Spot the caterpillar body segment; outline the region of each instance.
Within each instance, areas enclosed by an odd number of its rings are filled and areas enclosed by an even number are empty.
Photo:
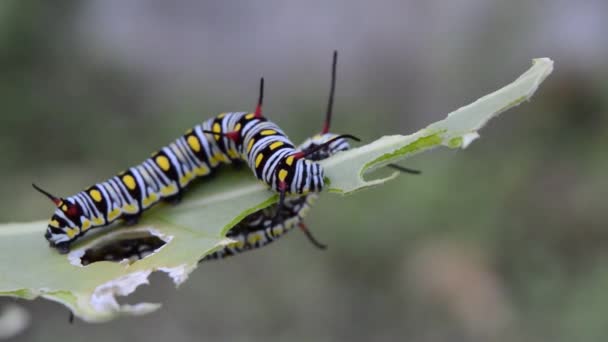
[[[251,214],[229,230],[226,236],[233,241],[214,252],[206,256],[198,262],[221,259],[265,246],[288,233],[293,228],[300,224],[317,197],[315,194],[309,194],[304,196],[295,198],[287,198],[279,213],[277,213],[278,203]],[[275,222],[272,222],[278,214],[281,219]]]
[[[317,241],[303,224],[303,220],[318,197],[314,192],[300,197],[287,197],[283,205],[275,204],[251,214],[229,230],[226,236],[234,241],[206,256],[198,262],[221,259],[265,246],[285,235],[296,227],[300,227],[307,235],[311,242],[321,249],[326,247]],[[309,153],[310,160],[317,161],[327,158],[339,152],[348,150],[351,146],[346,139],[332,133],[325,133],[316,135],[308,139],[298,147],[299,152]]]

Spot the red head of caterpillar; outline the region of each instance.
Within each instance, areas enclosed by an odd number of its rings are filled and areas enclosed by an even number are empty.
[[[55,205],[57,207],[49,222],[45,236],[51,245],[61,251],[63,251],[68,245],[71,240],[81,233],[81,227],[84,227],[83,223],[83,219],[86,221],[83,216],[83,209],[79,203],[73,198],[65,198],[65,199],[54,196],[34,184],[32,184],[34,188],[48,197]]]

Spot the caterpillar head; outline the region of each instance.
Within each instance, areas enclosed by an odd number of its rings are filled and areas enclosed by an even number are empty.
[[[345,151],[351,148],[346,137],[340,137],[336,134],[332,133],[320,133],[304,141],[298,148],[301,151],[305,153],[312,152],[306,157],[311,160],[316,161],[325,159],[341,151]],[[328,144],[320,149],[324,144]],[[314,151],[315,149],[319,150]]]
[[[60,253],[67,253],[69,250],[69,244],[80,232],[80,218],[82,215],[82,207],[72,198],[60,198],[52,195],[33,184],[34,188],[48,197],[57,207],[47,226],[45,237],[49,242],[51,246],[57,248]]]
[[[319,192],[323,189],[324,183],[324,172],[322,166],[315,161],[324,159],[337,152],[348,149],[349,145],[346,139],[360,140],[356,137],[348,134],[341,135],[337,135],[330,133],[323,133],[306,141],[298,152],[283,157],[279,163],[273,175],[273,183],[277,191],[282,192],[300,194],[305,194],[309,192]]]

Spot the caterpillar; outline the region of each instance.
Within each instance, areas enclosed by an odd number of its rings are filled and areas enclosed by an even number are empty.
[[[94,185],[74,195],[63,198],[55,196],[32,183],[34,188],[49,198],[57,207],[49,222],[45,236],[51,246],[63,254],[68,253],[73,242],[93,228],[107,226],[121,219],[128,224],[134,224],[143,212],[162,200],[172,202],[178,202],[185,188],[196,178],[209,175],[221,165],[242,161],[247,163],[257,178],[267,184],[270,189],[279,193],[279,206],[284,203],[286,195],[301,195],[320,192],[324,185],[324,174],[321,165],[305,158],[323,147],[307,152],[297,151],[281,129],[262,115],[264,81],[263,77],[260,82],[259,98],[255,111],[250,113],[244,112],[223,113],[192,128],[173,142],[159,150],[143,162],[103,182]],[[337,137],[359,140],[351,135],[342,135]]]
[[[249,215],[229,230],[226,236],[234,241],[220,249],[205,256],[199,262],[221,259],[265,246],[285,235],[295,227],[299,227],[313,245],[322,250],[327,246],[319,242],[304,223],[303,219],[319,196],[314,193],[310,193],[299,197],[287,198],[282,205],[276,204],[260,210]],[[335,90],[337,59],[337,52],[334,50],[332,68],[330,92],[324,125],[321,132],[303,142],[298,148],[298,152],[306,154],[311,161],[318,161],[328,158],[336,153],[350,149],[350,145],[347,140],[334,133],[329,132],[331,123]],[[420,170],[415,170],[392,164],[387,165],[400,172],[412,174],[420,174]]]

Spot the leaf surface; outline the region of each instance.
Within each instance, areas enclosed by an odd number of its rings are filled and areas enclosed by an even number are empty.
[[[129,295],[140,285],[148,283],[148,276],[155,271],[165,271],[178,285],[185,281],[202,257],[218,248],[227,241],[224,235],[233,226],[249,214],[276,202],[277,196],[256,180],[248,169],[237,170],[223,169],[219,176],[199,182],[188,191],[183,201],[177,206],[161,204],[147,212],[137,225],[128,227],[118,225],[91,233],[73,246],[69,255],[62,255],[48,247],[43,235],[48,221],[0,224],[0,295],[32,299],[41,297],[61,303],[69,308],[81,319],[91,322],[107,321],[122,314],[146,314],[161,306],[156,303],[141,303],[133,305],[120,305],[114,297]],[[413,134],[385,136],[371,143],[336,155],[322,162],[330,192],[346,194],[394,179],[396,173],[386,178],[367,180],[363,176],[372,170],[436,147],[465,148],[479,136],[478,132],[490,119],[530,98],[544,79],[552,72],[553,62],[547,58],[534,59],[533,66],[512,83],[451,113],[444,119],[428,126]],[[83,267],[80,263],[80,258],[88,248],[112,241],[127,234],[134,236],[156,236],[166,242],[151,255],[135,262],[96,262]]]

